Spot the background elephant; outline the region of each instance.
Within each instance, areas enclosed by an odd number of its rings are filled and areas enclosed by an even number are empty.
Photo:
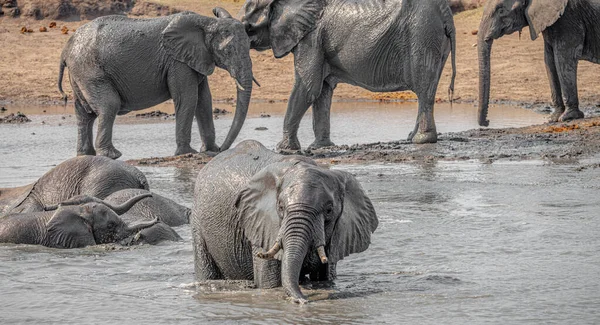
[[[194,152],[190,145],[192,120],[195,114],[197,120],[203,145],[202,150],[219,151],[219,147],[215,144],[215,132],[212,117],[212,100],[207,78],[213,72],[215,65],[228,71],[235,80],[238,88],[236,110],[232,126],[221,148],[226,150],[236,138],[245,120],[252,89],[252,65],[249,53],[249,41],[241,22],[228,18],[205,17],[189,12],[169,16],[149,19],[133,19],[121,16],[107,16],[96,19],[78,28],[63,50],[61,57],[58,84],[61,94],[64,68],[68,67],[75,100],[75,108],[78,124],[77,155],[96,155],[92,140],[92,129],[95,119],[99,116],[99,122],[96,145],[99,154],[115,159],[122,155],[112,144],[112,129],[116,115],[153,106],[172,98],[175,103],[177,155]]]
[[[103,199],[112,193],[125,188],[149,189],[149,185],[143,173],[136,168],[120,161],[115,161],[109,158],[101,156],[81,156],[69,159],[61,163],[49,171],[32,184],[15,188],[0,188],[0,215],[10,212],[14,213],[43,211],[44,207],[64,201],[76,195],[84,194]]]
[[[313,280],[330,280],[335,278],[337,262],[352,253],[362,252],[369,247],[371,234],[378,227],[378,220],[372,204],[355,178],[347,172],[330,170],[317,166],[312,160],[299,156],[285,156],[273,153],[256,141],[244,141],[232,149],[220,154],[205,166],[198,174],[195,190],[195,199],[191,221],[195,255],[196,280],[224,279],[235,280],[253,280],[259,288],[270,288],[282,285],[287,293],[294,301],[304,303],[306,298],[299,289],[299,280],[307,275]]]
[[[316,139],[309,147],[320,147],[333,145],[330,136],[330,109],[333,91],[338,83],[347,83],[378,92],[411,90],[417,94],[419,107],[416,124],[408,139],[416,143],[428,143],[438,141],[433,110],[438,83],[445,63],[451,51],[453,72],[449,92],[453,91],[455,75],[455,28],[451,10],[446,0],[414,1],[393,0],[389,1],[375,0],[348,1],[343,0],[247,0],[242,9],[243,14],[242,21],[245,25],[251,42],[251,48],[262,50],[272,48],[276,58],[284,57],[290,52],[294,54],[295,82],[288,104],[283,130],[283,139],[278,145],[279,149],[297,150],[301,148],[297,135],[300,122],[309,105],[313,107],[313,127]]]
[[[122,220],[118,216],[126,211],[138,201],[151,194],[143,194],[130,199],[122,205],[114,206],[99,200],[77,206],[59,206],[57,210],[53,211],[25,213],[12,213],[0,219],[0,243],[31,244],[59,248],[76,248],[99,244],[113,243],[135,234],[141,230],[156,224],[157,220],[143,223],[130,227]]]
[[[501,36],[523,30],[524,26],[529,26],[531,39],[535,40],[541,32],[544,39],[544,52],[546,68],[551,90],[554,111],[549,120],[553,122],[583,118],[584,114],[580,111],[577,88],[577,68],[579,60],[586,60],[595,63],[600,63],[600,0],[491,0],[486,3],[478,34],[479,76],[479,125],[489,126],[487,118],[490,90],[490,58],[493,41]]]

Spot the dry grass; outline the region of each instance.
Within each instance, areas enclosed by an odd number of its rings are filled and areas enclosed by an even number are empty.
[[[24,18],[15,19],[2,17],[0,24],[0,101],[12,100],[16,102],[44,102],[59,100],[56,84],[60,53],[69,36],[60,33],[60,28],[48,28],[48,32],[38,33],[40,27],[49,25],[50,21],[40,21]],[[543,59],[543,38],[532,42],[524,32],[520,41],[518,34],[506,36],[495,42],[492,54],[492,82],[491,99],[533,102],[550,102],[550,92]],[[457,77],[454,97],[466,100],[476,100],[478,92],[478,72],[476,38],[471,32],[478,28],[481,13],[480,9],[461,13],[455,16],[457,31]],[[254,87],[253,100],[287,100],[293,84],[293,59],[291,55],[283,59],[275,60],[270,51],[262,52],[252,51],[254,72],[262,87]],[[185,10],[190,10],[206,15],[212,15],[212,7],[222,6],[236,16],[243,3],[232,0],[219,1],[211,0],[155,0],[155,2]],[[579,72],[579,94],[582,101],[600,101],[600,66],[581,61]],[[214,100],[226,100],[235,97],[235,85],[227,72],[217,69],[209,79]],[[334,99],[402,99],[407,97],[406,93],[380,95],[347,85],[339,85],[334,94]],[[446,99],[451,71],[448,62],[439,85],[438,98]],[[78,28],[83,22],[59,22],[58,27]],[[21,27],[32,29],[33,33],[20,34]],[[70,94],[68,79],[64,81],[64,89]]]

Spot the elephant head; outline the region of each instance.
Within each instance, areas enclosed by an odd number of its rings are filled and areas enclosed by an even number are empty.
[[[168,54],[178,61],[184,63],[197,72],[206,76],[213,73],[215,66],[227,70],[235,81],[237,86],[237,97],[236,110],[232,125],[221,147],[221,151],[229,148],[241,130],[247,113],[252,89],[252,64],[249,52],[250,48],[250,42],[243,25],[225,12],[218,18],[206,17],[191,13],[182,14],[172,20],[162,32],[162,44]]]
[[[252,245],[254,253],[259,258],[276,258],[281,260],[281,281],[285,291],[295,302],[306,303],[306,297],[300,292],[299,281],[302,269],[310,259],[334,265],[348,254],[362,252],[369,247],[371,234],[378,227],[378,220],[372,204],[357,181],[351,174],[341,171],[333,171],[300,161],[293,162],[285,161],[272,164],[257,173],[240,193],[236,202],[237,211],[242,215],[244,232]]]
[[[479,125],[488,127],[489,123],[487,119],[490,89],[490,57],[493,40],[505,35],[520,31],[527,25],[530,29],[531,40],[535,40],[541,32],[555,23],[565,10],[568,0],[489,0],[485,5],[483,14],[479,29],[478,38],[479,73]]]
[[[280,58],[285,56],[310,32],[315,29],[318,20],[323,12],[324,6],[324,0],[247,0],[242,8],[241,14],[243,23],[250,38],[251,48],[258,50],[264,50],[272,48],[275,57]]]
[[[121,205],[113,206],[99,199],[83,195],[75,197],[49,209],[55,208],[56,212],[47,223],[47,235],[43,242],[45,246],[53,247],[72,248],[100,244],[116,242],[154,225],[158,220],[138,224],[130,227],[118,216],[126,212],[141,199],[151,196],[150,194],[143,194],[132,198]],[[70,207],[76,205],[79,207]]]

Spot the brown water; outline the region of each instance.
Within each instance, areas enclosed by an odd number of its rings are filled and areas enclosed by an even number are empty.
[[[70,250],[60,250],[24,245],[0,245],[0,324],[52,323],[69,324],[205,323],[383,324],[597,324],[600,320],[600,220],[600,169],[576,167],[598,162],[587,159],[576,164],[557,165],[540,162],[498,162],[487,164],[471,161],[418,164],[381,164],[333,166],[355,174],[371,198],[380,218],[380,224],[372,239],[372,245],[365,253],[353,255],[340,262],[334,287],[306,289],[311,303],[302,307],[285,302],[282,290],[195,290],[190,226],[177,227],[184,242],[114,250],[98,247]],[[0,187],[23,185],[35,179],[57,163],[73,155],[76,135],[74,124],[55,115],[56,120],[33,115],[33,124],[0,127]],[[366,103],[344,111],[342,102],[334,107],[332,139],[341,144],[404,138],[412,127],[416,110],[412,107]],[[115,142],[126,158],[168,155],[174,150],[174,122],[130,124],[122,119],[115,129]],[[192,206],[195,172],[186,169],[142,167],[153,190],[188,206]],[[280,137],[282,116],[274,113],[271,118],[248,118],[241,138],[254,137],[273,148]],[[438,104],[435,118],[440,132],[469,128],[475,107],[456,107],[446,115]],[[517,126],[544,119],[528,111],[491,117],[493,122]],[[304,146],[312,142],[309,118],[305,119],[300,137]],[[221,140],[231,122],[230,116],[215,121]],[[264,125],[270,130],[260,132],[253,129]],[[50,121],[41,126],[41,119]],[[507,109],[491,111],[512,112]]]

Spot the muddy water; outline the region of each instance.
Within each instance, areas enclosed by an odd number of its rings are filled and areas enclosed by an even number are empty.
[[[190,231],[188,225],[176,228],[184,242],[131,248],[95,247],[72,250],[59,250],[21,245],[0,245],[0,320],[1,324],[24,323],[51,323],[72,324],[95,323],[281,323],[314,324],[318,323],[493,324],[597,324],[600,319],[600,251],[600,190],[598,169],[538,162],[500,162],[485,164],[473,161],[414,164],[333,166],[355,174],[371,198],[380,218],[380,226],[373,236],[371,247],[364,253],[350,256],[338,264],[339,278],[333,287],[303,288],[312,302],[304,307],[287,303],[281,290],[213,290],[208,286],[195,290]],[[22,185],[38,177],[53,165],[73,155],[75,128],[65,120],[50,120],[43,126],[34,115],[34,124],[0,127],[0,187]],[[130,158],[169,154],[174,150],[173,121],[164,123],[117,125],[117,146]],[[343,137],[334,132],[334,141],[345,143],[363,142],[365,133],[392,137],[405,136],[409,128],[400,127],[397,109],[383,106],[369,111],[373,118],[397,127],[393,132],[379,126],[367,128],[365,114],[338,112],[332,119],[356,130]],[[186,169],[143,167],[153,190],[188,206],[192,204],[195,172]],[[270,119],[249,118],[243,131],[273,148],[280,135],[281,115],[272,114]],[[306,145],[312,140],[308,118],[300,140]],[[222,137],[231,120],[223,118],[216,121]],[[528,124],[519,118],[492,118],[516,125]],[[253,131],[255,126],[268,126],[275,128],[273,133]],[[442,132],[443,118],[437,115],[438,130]],[[151,139],[152,145],[139,139],[141,134]],[[413,110],[408,118],[412,128]]]

